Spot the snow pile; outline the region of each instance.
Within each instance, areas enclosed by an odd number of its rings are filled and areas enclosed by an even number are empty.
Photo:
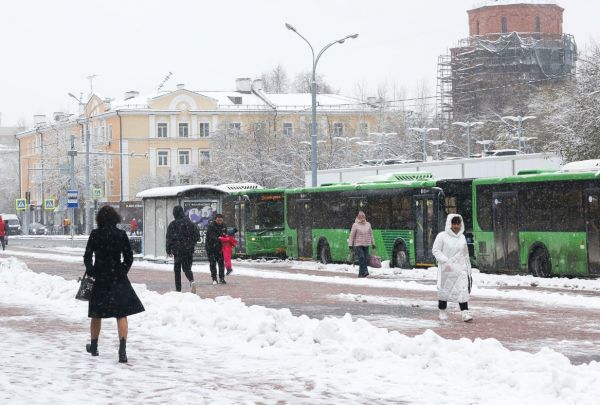
[[[42,329],[26,334],[10,327],[7,317],[0,317],[0,330],[5,338],[0,340],[0,350],[6,358],[18,358],[18,365],[8,361],[7,372],[13,375],[12,385],[0,382],[0,398],[9,401],[58,401],[66,388],[80,387],[94,400],[86,399],[91,403],[101,403],[106,397],[136,403],[175,401],[179,403],[193,403],[202,398],[209,402],[240,403],[287,401],[305,403],[320,402],[367,403],[389,401],[424,403],[595,403],[600,393],[600,364],[595,362],[575,367],[562,355],[545,348],[535,354],[508,350],[494,339],[448,341],[429,331],[413,338],[375,326],[363,320],[353,320],[350,315],[320,320],[293,316],[288,309],[275,310],[257,306],[247,306],[239,300],[228,297],[207,300],[188,293],[157,294],[140,285],[134,285],[147,311],[130,318],[129,367],[116,364],[116,351],[108,342],[114,340],[115,331],[105,330],[101,336],[100,357],[92,358],[80,350],[87,338],[87,305],[73,299],[78,283],[53,276],[31,272],[18,259],[0,259],[0,294],[3,306],[25,308],[37,315],[49,317],[56,322],[77,322],[77,332],[73,332],[70,339],[58,339],[67,346],[63,349]],[[95,380],[90,388],[79,380],[87,373],[111,374],[111,378]],[[34,353],[16,344],[21,338],[36,345]],[[39,352],[52,361],[47,366],[39,366]],[[65,398],[82,401],[82,394],[75,392]],[[56,367],[56,372],[40,372],[39,367]],[[122,384],[120,379],[135,380],[135,384]],[[39,388],[30,388],[31,380],[36,380]],[[150,400],[139,392],[152,392]],[[61,357],[53,358],[62,349]]]

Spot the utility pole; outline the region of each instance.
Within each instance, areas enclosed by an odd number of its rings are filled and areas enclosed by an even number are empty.
[[[73,190],[75,189],[75,157],[77,153],[75,149],[75,136],[71,134],[71,148],[68,153],[70,160],[70,189]],[[74,227],[75,219],[74,208],[70,208],[70,221],[71,225],[69,226],[70,230],[71,239],[73,239],[74,233]]]
[[[86,119],[86,135],[85,140],[86,150],[85,163],[86,167],[85,174],[85,190],[84,194],[85,220],[85,234],[89,235],[91,232],[91,222],[90,207],[91,197],[90,174],[90,121],[89,116]]]

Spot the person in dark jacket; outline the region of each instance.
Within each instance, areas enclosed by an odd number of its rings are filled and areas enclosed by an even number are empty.
[[[174,255],[174,263],[175,283],[176,291],[181,292],[181,269],[190,283],[192,293],[196,294],[196,285],[192,270],[193,255],[195,246],[200,238],[198,227],[187,217],[184,214],[184,209],[180,206],[173,207],[173,215],[175,219],[170,223],[167,229],[166,240],[166,251],[168,255]]]
[[[227,226],[225,225],[222,214],[217,214],[212,222],[208,225],[206,233],[206,250],[209,261],[210,269],[213,282],[213,285],[217,284],[217,263],[219,268],[219,282],[222,284],[226,284],[225,279],[225,270],[224,259],[222,251],[222,245],[219,237],[226,235]]]
[[[91,337],[91,343],[86,345],[86,351],[93,356],[98,356],[97,344],[101,328],[102,318],[116,318],[120,343],[119,348],[119,362],[127,363],[126,346],[126,341],[128,333],[128,325],[127,316],[142,312],[145,310],[142,304],[132,287],[127,274],[133,262],[133,256],[129,240],[126,232],[117,228],[117,224],[122,221],[119,215],[112,206],[103,206],[98,212],[96,219],[98,227],[91,232],[87,244],[84,256],[84,262],[87,274],[95,279],[94,285],[88,308],[88,315],[91,319],[90,327]],[[95,256],[93,262],[91,256]]]
[[[5,223],[2,217],[0,215],[0,241],[2,246],[2,250],[5,250],[5,234],[6,236],[5,227]]]

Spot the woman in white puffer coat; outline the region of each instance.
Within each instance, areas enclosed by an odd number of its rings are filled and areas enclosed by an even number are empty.
[[[471,269],[467,243],[464,234],[464,224],[461,216],[457,214],[449,214],[446,221],[445,231],[439,233],[436,238],[433,245],[432,252],[436,259],[438,264],[438,282],[437,280],[439,317],[440,321],[446,321],[448,318],[446,311],[448,301],[459,303],[463,321],[468,322],[474,320],[468,310],[468,301],[470,296],[471,284]]]

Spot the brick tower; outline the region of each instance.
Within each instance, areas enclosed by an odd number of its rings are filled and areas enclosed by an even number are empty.
[[[478,3],[473,9],[467,11],[469,23],[469,37],[460,41],[447,55],[440,56],[438,66],[438,110],[443,120],[483,117],[516,109],[519,102],[524,102],[534,86],[538,87],[570,78],[575,73],[577,49],[573,36],[563,33],[563,8],[553,1],[526,1],[491,0]]]

